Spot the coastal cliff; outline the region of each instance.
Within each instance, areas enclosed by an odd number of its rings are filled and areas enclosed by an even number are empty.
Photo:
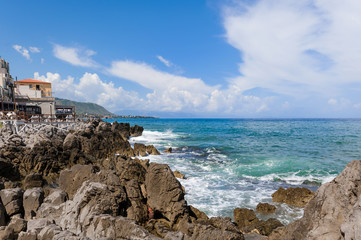
[[[141,136],[143,127],[116,122],[110,123],[99,120],[85,122],[79,122],[73,127],[57,127],[46,125],[25,128],[18,134],[5,127],[0,129],[0,239],[149,239],[343,239],[361,239],[360,211],[361,201],[361,161],[352,161],[339,176],[332,181],[321,186],[314,194],[308,190],[299,188],[280,189],[272,196],[275,202],[284,202],[291,205],[302,206],[306,204],[303,217],[284,227],[277,219],[259,220],[252,210],[236,208],[234,212],[234,222],[229,218],[216,217],[208,218],[206,214],[187,204],[184,189],[168,165],[155,163],[136,158],[153,154],[160,154],[154,146],[147,146],[137,143],[132,147],[128,141],[131,136]],[[274,205],[260,204],[256,211],[274,211]]]
[[[78,124],[73,128],[58,128],[51,126],[30,127],[17,134],[6,128],[1,128],[0,155],[0,188],[1,192],[0,211],[0,239],[160,239],[244,239],[243,235],[232,221],[218,217],[208,219],[205,214],[187,204],[184,198],[184,191],[181,185],[167,165],[154,163],[132,157],[159,153],[154,147],[138,144],[133,149],[128,141],[129,137],[141,135],[143,128],[137,126],[131,127],[127,124],[109,123],[96,120]]]

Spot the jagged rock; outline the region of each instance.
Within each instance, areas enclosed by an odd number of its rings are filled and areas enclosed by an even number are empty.
[[[259,220],[253,210],[248,209],[244,208],[236,208],[233,213],[234,215],[234,221],[236,222],[240,229],[241,229],[250,225],[254,225],[258,223],[259,221]]]
[[[202,219],[206,220],[209,219],[207,215],[203,212],[199,210],[191,205],[189,205],[191,217],[192,215],[198,219]]]
[[[21,218],[13,216],[11,219],[10,224],[9,222],[8,228],[12,228],[13,229],[14,237],[17,237],[18,235],[21,231],[25,231],[27,227],[27,221]]]
[[[24,217],[25,220],[29,220],[36,216],[37,212],[38,209],[43,202],[44,198],[44,193],[42,188],[32,188],[26,190],[23,196],[23,205],[25,214]]]
[[[73,197],[73,196],[83,183],[85,181],[91,178],[92,174],[96,172],[96,168],[94,166],[90,165],[83,165],[77,164],[70,168],[71,169],[66,169],[60,172],[59,181],[59,187],[67,193],[70,199],[74,198]]]
[[[137,156],[147,156],[147,148],[144,144],[138,143],[134,143],[134,148],[133,146],[134,152],[134,154]]]
[[[268,240],[268,237],[261,235],[258,233],[245,233],[244,236],[245,240]]]
[[[6,227],[5,229],[1,230],[0,231],[0,240],[11,240],[15,239],[15,237],[14,232],[12,228]]]
[[[24,186],[25,190],[30,188],[43,187],[44,181],[44,180],[41,174],[34,172],[32,172],[25,177],[24,182]]]
[[[2,202],[1,197],[0,199],[0,227],[3,226],[7,225],[6,224],[6,210]]]
[[[122,158],[121,156],[117,156],[116,161],[116,175],[118,175],[121,179],[126,180],[130,180],[134,179],[138,181],[139,183],[143,183],[145,181],[146,169],[137,161],[133,159],[127,158]]]
[[[134,127],[130,127],[130,134],[132,137],[136,137],[141,136],[144,130],[144,128],[140,126],[136,125]]]
[[[32,219],[28,221],[27,226],[27,232],[36,232],[34,233],[39,234],[40,231],[47,226],[48,226],[54,223],[50,220],[45,218],[40,218],[36,219]]]
[[[276,211],[276,207],[273,205],[266,203],[259,203],[256,208],[256,211],[259,212],[268,214],[270,213],[274,213]]]
[[[26,232],[20,232],[18,238],[18,240],[37,240],[37,233],[33,231],[32,232],[28,231]]]
[[[242,234],[232,222],[225,220],[224,219],[220,217],[215,217],[217,218],[212,218],[208,220],[199,220],[198,219],[197,224],[194,224],[193,231],[193,233],[190,239],[196,239],[194,240],[203,239],[212,239],[219,240],[223,239],[232,240],[243,240],[244,238],[243,234]]]
[[[314,192],[306,188],[298,188],[300,187],[294,188],[290,187],[292,188],[285,189],[281,187],[276,191],[276,192],[272,194],[272,200],[275,202],[285,203],[293,206],[300,207],[304,207],[310,200],[314,195]]]
[[[260,220],[258,224],[254,226],[259,232],[260,234],[268,236],[273,232],[273,230],[278,228],[284,226],[279,220],[272,218],[271,218],[266,221],[262,220]]]
[[[165,148],[164,153],[172,153],[173,149],[171,147],[166,149]]]
[[[352,239],[345,236],[357,236],[360,226],[360,222],[353,222],[354,217],[359,215],[355,215],[358,211],[358,202],[361,195],[361,161],[351,161],[346,167],[343,172],[332,181],[324,184],[317,190],[314,196],[305,207],[303,217],[281,229],[279,228],[275,234],[270,234],[270,239],[310,239],[325,240]],[[345,223],[344,227],[340,226]]]
[[[21,188],[13,188],[9,189],[4,189],[0,191],[0,194],[2,202],[6,210],[7,215],[10,216],[14,215],[18,213],[21,213],[22,209],[23,191]]]
[[[21,184],[18,182],[8,181],[7,180],[4,184],[5,189],[17,188],[21,188]]]
[[[174,176],[177,178],[181,179],[185,179],[185,175],[176,170],[175,172],[174,170]]]
[[[350,239],[361,239],[361,195],[358,200],[354,206],[352,208],[349,215],[348,215],[343,223],[342,222],[341,228],[341,232],[344,237],[346,240]]]
[[[146,145],[146,152],[151,155],[160,155],[159,151],[152,145],[148,145],[147,147]]]
[[[137,181],[133,179],[133,180],[128,181],[126,185],[126,192],[130,203],[130,207],[128,207],[127,212],[127,218],[131,219],[137,221],[135,222],[143,223],[148,220],[148,216],[147,207],[145,203],[144,204],[145,200],[142,195],[140,187]]]
[[[53,239],[55,235],[59,234],[62,230],[60,227],[54,224],[52,224],[45,227],[39,232],[37,237],[38,239],[39,240],[49,240]]]
[[[184,194],[181,185],[175,177],[173,173],[170,169],[168,165],[163,164],[151,163],[148,169],[146,176],[145,183],[147,194],[148,203],[150,208],[154,211],[155,215],[160,214],[173,223],[180,217],[188,214],[188,210],[184,198]]]
[[[0,177],[4,177],[8,179],[14,180],[18,180],[20,178],[20,174],[19,173],[12,162],[9,160],[0,158]],[[2,154],[7,155],[11,155],[11,149],[8,154],[5,150],[2,150],[5,152]]]
[[[62,203],[66,202],[66,201],[68,198],[67,193],[63,190],[59,188],[55,189],[44,199],[44,203],[48,203],[56,205],[60,205]]]

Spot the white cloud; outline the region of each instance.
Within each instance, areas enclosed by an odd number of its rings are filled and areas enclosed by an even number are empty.
[[[226,32],[225,37],[230,44],[241,52],[243,61],[239,68],[241,76],[230,80],[231,84],[239,87],[242,91],[258,87],[268,88],[274,92],[298,98],[309,97],[321,97],[328,98],[332,96],[346,96],[351,89],[352,84],[361,84],[361,46],[360,42],[361,36],[361,1],[313,0],[296,1],[280,0],[261,0],[251,5],[247,5],[239,3],[224,8],[224,25]]]
[[[18,52],[24,56],[27,60],[31,60],[31,58],[29,52],[26,48],[19,45],[13,45],[13,48]]]
[[[159,55],[157,57],[159,60],[160,61],[166,66],[169,67],[171,67],[173,64],[168,60]]]
[[[109,110],[116,111],[126,108],[135,109],[142,105],[143,100],[139,98],[137,92],[126,91],[121,87],[115,87],[112,82],[107,83],[101,80],[97,74],[85,73],[77,83],[73,77],[69,76],[64,79],[57,73],[46,73],[46,75],[41,75],[37,72],[33,74],[35,79],[52,83],[52,87],[53,95],[62,98],[88,102],[93,102],[101,105],[105,107]]]
[[[40,52],[39,48],[35,47],[29,47],[30,52],[35,53],[40,53]]]
[[[77,48],[67,47],[56,44],[55,44],[53,49],[53,53],[55,57],[59,59],[69,63],[76,66],[89,67],[96,67],[100,66],[95,61],[91,59],[91,56],[95,55],[97,53],[91,50],[84,50]]]

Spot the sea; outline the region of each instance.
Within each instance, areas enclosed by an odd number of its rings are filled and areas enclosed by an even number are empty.
[[[185,188],[185,198],[187,203],[203,211],[209,216],[233,217],[233,209],[238,208],[247,208],[255,210],[258,202],[274,204],[277,208],[276,213],[268,215],[256,214],[261,219],[276,218],[284,224],[290,223],[303,216],[303,209],[273,202],[271,195],[280,187],[305,187],[315,191],[324,183],[331,181],[338,175],[351,160],[361,160],[361,119],[355,119],[112,119],[108,121],[128,122],[132,125],[139,125],[144,127],[143,135],[139,137],[131,137],[130,144],[141,143],[148,145],[153,144],[162,154],[158,156],[151,155],[146,157],[152,162],[168,164],[173,171],[178,170],[187,177],[179,180]],[[163,153],[164,149],[173,148],[173,153]]]

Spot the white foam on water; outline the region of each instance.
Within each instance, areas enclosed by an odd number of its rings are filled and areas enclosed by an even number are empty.
[[[129,141],[132,145],[136,142],[137,143],[142,143],[146,145],[150,145],[159,146],[171,147],[171,141],[175,139],[180,136],[180,135],[173,133],[172,130],[168,130],[165,132],[154,131],[150,131],[144,130],[146,131],[143,131],[142,135],[137,137],[130,137]]]

